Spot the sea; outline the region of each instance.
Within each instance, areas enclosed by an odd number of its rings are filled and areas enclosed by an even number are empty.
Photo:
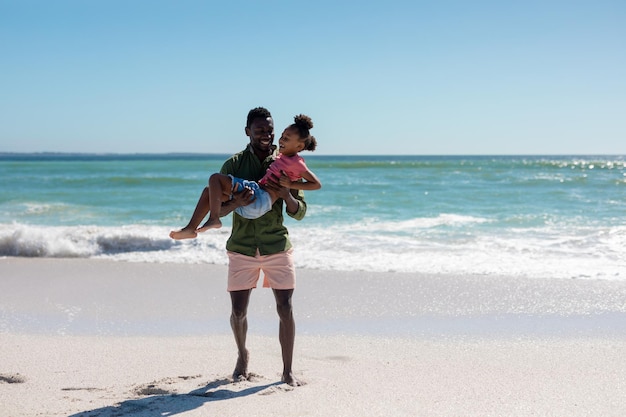
[[[320,190],[306,192],[307,216],[301,221],[284,217],[294,246],[296,267],[332,271],[404,272],[426,274],[470,274],[540,278],[626,280],[626,156],[409,156],[341,156],[303,155],[324,186]],[[223,219],[224,228],[209,231],[192,240],[173,241],[167,233],[185,226],[211,173],[217,172],[228,155],[200,154],[0,154],[0,257],[88,258],[132,262],[226,264],[225,244],[231,229],[230,215]]]

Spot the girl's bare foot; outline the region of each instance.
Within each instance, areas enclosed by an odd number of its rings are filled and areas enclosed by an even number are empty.
[[[197,233],[200,233],[210,229],[215,229],[220,228],[222,227],[222,223],[219,219],[213,219],[209,218],[206,223],[196,230]]]
[[[196,231],[190,228],[183,228],[183,229],[176,231],[171,231],[169,235],[171,238],[176,240],[189,239],[195,238],[198,236],[197,235]]]

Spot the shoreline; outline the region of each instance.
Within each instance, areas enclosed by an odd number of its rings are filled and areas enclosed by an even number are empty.
[[[626,333],[626,282],[607,280],[547,279],[489,276],[329,271],[298,269],[297,287],[294,293],[294,311],[299,333],[315,335],[334,334],[413,337],[462,336],[522,336],[526,335],[599,336]],[[227,267],[223,265],[121,262],[109,260],[7,257],[0,260],[3,277],[0,281],[0,331],[15,333],[97,335],[195,336],[214,333],[229,335],[230,300],[226,288]],[[273,296],[268,289],[258,288],[253,291],[249,308],[250,331],[273,336],[277,324]]]
[[[0,413],[12,417],[92,417],[178,415],[189,417],[211,415],[234,416],[446,416],[623,415],[626,411],[626,305],[626,284],[614,281],[584,280],[545,280],[476,276],[430,276],[417,274],[343,273],[298,269],[298,287],[294,297],[297,331],[294,359],[294,374],[307,385],[295,389],[279,382],[282,367],[273,298],[269,289],[254,291],[249,311],[250,381],[234,382],[230,379],[237,355],[228,323],[230,305],[225,287],[226,267],[209,265],[147,264],[81,259],[2,258],[0,262],[0,345],[4,354],[0,365]]]

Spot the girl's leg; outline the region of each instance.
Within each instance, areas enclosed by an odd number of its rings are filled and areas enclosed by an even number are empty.
[[[222,226],[219,217],[221,202],[226,201],[230,198],[230,194],[232,181],[229,176],[220,174],[213,174],[210,178],[208,187],[205,187],[199,199],[193,214],[187,226],[177,231],[170,232],[170,237],[177,240],[192,238],[197,237],[197,232],[202,232],[210,228],[218,228]],[[209,219],[201,228],[197,228],[208,213],[212,213]],[[212,197],[218,200],[212,202]],[[212,205],[216,207],[214,212]],[[212,216],[216,212],[214,220]]]
[[[198,232],[203,232],[209,229],[216,228],[221,228],[222,224],[219,216],[220,214],[222,202],[228,201],[230,199],[232,188],[232,179],[227,175],[216,173],[209,178],[209,187],[210,191],[208,201],[210,210],[209,211],[209,218],[205,224],[196,230]]]
[[[171,231],[169,235],[172,239],[178,240],[198,237],[196,230],[203,219],[209,212],[209,198],[210,192],[209,187],[205,187],[202,192],[195,209],[189,222],[185,227],[177,231]]]

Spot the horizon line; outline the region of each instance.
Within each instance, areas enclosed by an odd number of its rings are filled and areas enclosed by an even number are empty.
[[[516,156],[533,156],[535,157],[544,156],[626,156],[626,153],[502,153],[484,154],[480,153],[472,154],[453,153],[447,154],[432,153],[414,154],[386,154],[382,153],[362,154],[307,154],[307,158],[312,157],[402,157],[420,156],[441,157],[458,157],[473,156],[477,157]],[[14,152],[0,151],[0,156],[217,156],[232,155],[232,152],[74,152],[52,151],[20,152]]]

